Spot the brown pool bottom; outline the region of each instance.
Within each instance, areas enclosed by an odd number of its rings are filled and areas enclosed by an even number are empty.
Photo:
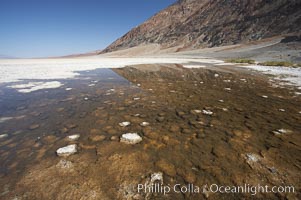
[[[9,134],[7,138],[0,139],[0,186],[0,199],[179,199],[233,199],[250,198],[289,199],[300,198],[301,141],[300,136],[301,127],[300,96],[295,96],[294,88],[276,88],[268,81],[268,77],[242,70],[239,71],[227,68],[219,72],[207,69],[185,69],[178,65],[141,65],[112,70],[103,69],[82,73],[77,79],[59,80],[65,85],[57,89],[42,90],[28,94],[21,94],[12,89],[1,87],[1,94],[6,94],[1,100],[0,107],[2,116],[11,116],[15,118],[0,124],[1,133]],[[291,185],[295,187],[295,193],[259,194],[253,196],[247,193],[224,194],[205,192],[196,193],[190,192],[171,192],[167,194],[138,192],[136,185],[150,183],[151,174],[163,172],[163,185],[200,186],[215,184],[228,186],[244,184],[278,186]],[[78,153],[65,158],[59,157],[55,153],[57,149],[73,143],[79,145]],[[132,145],[121,143],[119,139],[123,133],[137,133],[143,138],[142,142]],[[75,134],[80,134],[79,141],[68,141],[66,137]],[[130,126],[122,127],[118,124],[126,121],[131,122]],[[287,130],[287,133],[275,134],[275,130]],[[149,122],[148,126],[141,126],[141,122]],[[74,88],[68,92],[64,88]]]

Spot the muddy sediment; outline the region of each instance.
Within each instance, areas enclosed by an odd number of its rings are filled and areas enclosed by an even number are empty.
[[[267,77],[240,71],[230,70],[215,71],[208,69],[185,69],[178,65],[141,65],[111,70],[101,69],[83,73],[77,79],[57,80],[65,84],[60,88],[36,91],[25,95],[3,85],[0,89],[1,98],[0,107],[1,113],[0,134],[8,134],[0,140],[0,199],[188,199],[233,199],[244,198],[289,199],[300,198],[301,142],[300,136],[301,128],[301,97],[294,94],[294,89],[279,88],[269,82]],[[295,193],[261,193],[254,196],[247,193],[224,194],[205,192],[171,192],[165,195],[159,192],[151,193],[137,190],[137,184],[150,185],[155,174],[162,173],[162,179],[157,177],[156,182],[172,186],[176,184],[183,186],[193,185],[201,187],[212,184],[227,185],[260,185],[278,186],[291,185],[295,187]],[[59,157],[56,153],[57,149],[76,143],[77,152],[67,157]],[[120,142],[120,137],[126,133],[136,133],[143,139],[135,144]],[[76,134],[81,135],[75,141],[67,137]],[[119,126],[123,122],[131,122],[125,126]]]

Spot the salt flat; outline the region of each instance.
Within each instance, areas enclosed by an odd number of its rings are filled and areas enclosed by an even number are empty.
[[[133,57],[129,58],[125,57],[108,57],[94,56],[79,58],[64,58],[42,59],[0,59],[0,83],[11,83],[10,87],[15,88],[20,92],[26,93],[46,88],[56,88],[61,86],[59,82],[51,82],[51,80],[74,78],[82,71],[94,70],[100,68],[120,68],[131,65],[148,64],[181,64],[187,68],[200,68],[207,67],[211,65],[217,66],[228,65],[233,65],[233,67],[242,67],[240,66],[231,64],[215,58],[198,57],[194,57],[182,55],[164,55],[160,57]],[[276,79],[283,81],[287,84],[297,86],[301,88],[301,68],[275,67],[252,65],[248,66],[243,66],[255,70],[260,71],[266,74],[274,75]],[[30,87],[23,84],[19,85],[13,82],[23,81],[21,80],[44,80],[44,82],[38,81],[34,83],[34,87]],[[50,82],[45,82],[46,80]]]
[[[144,64],[151,64],[160,63],[165,64],[169,63],[174,64],[181,64],[190,66],[190,62],[194,62],[211,63],[223,63],[223,61],[214,59],[200,58],[196,59],[190,58],[174,58],[170,57],[162,58],[116,58],[94,57],[89,57],[85,58],[63,59],[20,59],[4,60],[0,60],[0,83],[6,83],[29,79],[57,79],[72,78],[80,74],[77,72],[81,71],[92,70],[100,68],[119,68],[124,67],[129,65]]]

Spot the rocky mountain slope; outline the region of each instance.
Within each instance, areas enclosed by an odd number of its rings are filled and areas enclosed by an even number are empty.
[[[154,44],[160,44],[161,49],[176,47],[176,51],[205,47],[210,47],[227,45],[256,40],[284,34],[300,32],[301,26],[301,0],[203,0],[180,0],[158,13],[142,24],[134,28],[122,37],[117,40],[105,49],[102,53],[125,49],[141,45]]]

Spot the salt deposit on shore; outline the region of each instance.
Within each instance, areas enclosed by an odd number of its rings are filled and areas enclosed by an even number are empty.
[[[117,68],[124,67],[129,65],[146,64],[154,64],[158,63],[165,64],[183,64],[183,66],[191,67],[191,62],[198,63],[220,63],[224,61],[212,59],[202,58],[195,59],[191,58],[146,58],[119,58],[97,57],[86,57],[88,58],[74,59],[12,59],[10,60],[6,59],[0,60],[0,83],[6,83],[29,79],[59,79],[72,78],[79,74],[78,71],[83,71],[92,70],[100,68]]]
[[[18,92],[24,93],[28,93],[39,90],[44,89],[58,88],[64,85],[57,81],[52,81],[50,82],[30,82],[26,84],[20,84],[9,86],[11,88],[17,89]]]
[[[274,77],[279,80],[284,81],[286,85],[293,85],[298,86],[299,89],[301,89],[301,68],[284,67],[276,66],[269,66],[253,65],[249,65],[247,66],[243,66],[241,67],[245,67],[262,72],[265,74],[273,75],[277,77]]]

